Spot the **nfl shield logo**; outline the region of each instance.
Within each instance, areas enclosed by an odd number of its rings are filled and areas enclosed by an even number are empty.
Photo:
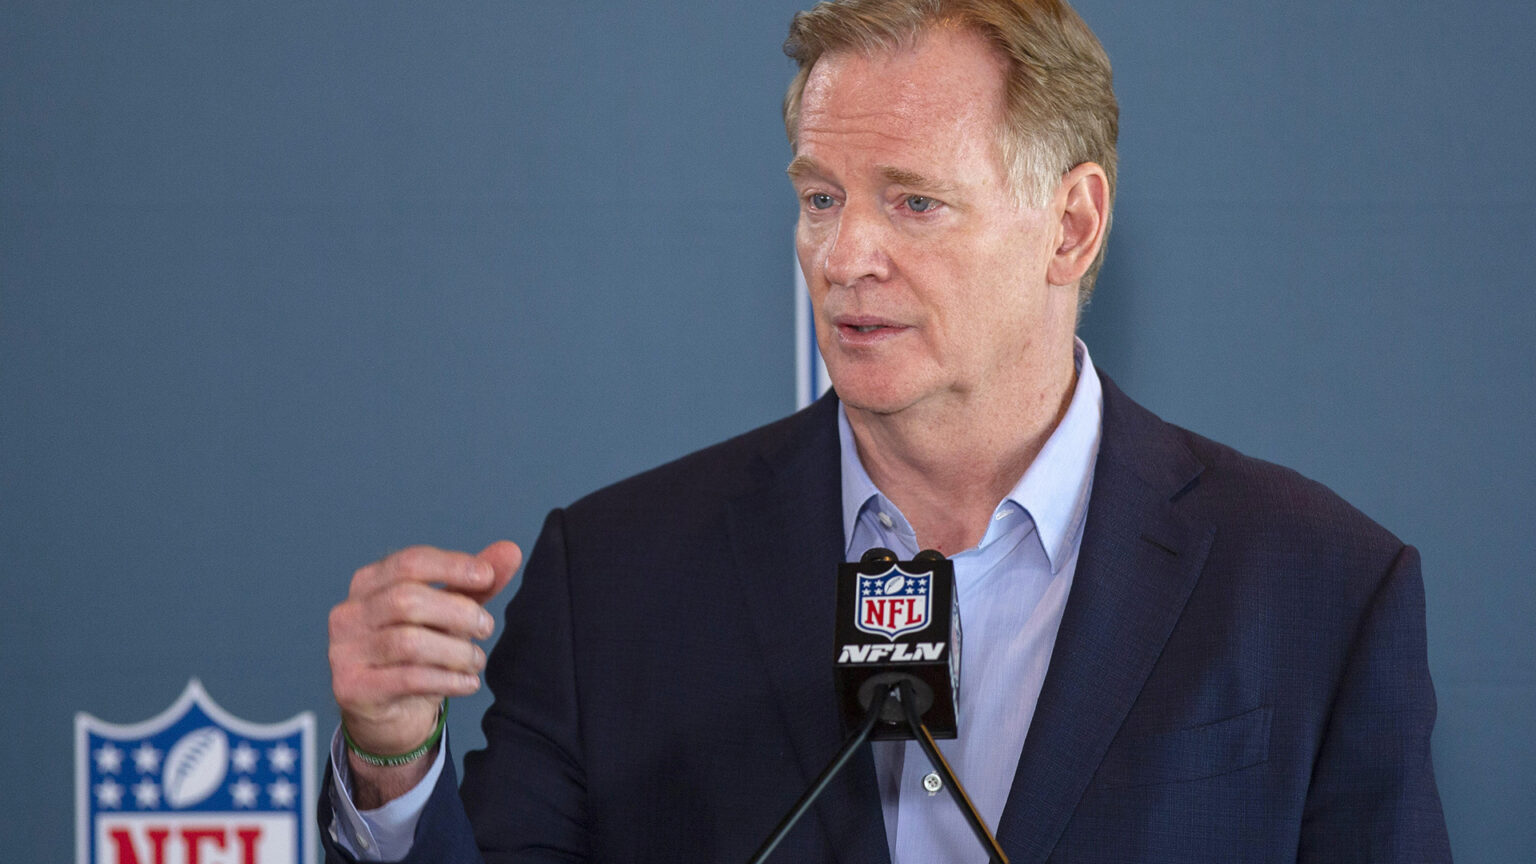
[[[893,565],[890,569],[876,576],[858,575],[859,600],[855,610],[855,624],[858,630],[875,635],[883,635],[893,641],[899,636],[925,629],[931,621],[931,577],[929,573],[910,574]]]
[[[315,810],[314,715],[307,711],[278,724],[262,725],[237,719],[215,704],[195,678],[171,707],[156,717],[131,725],[111,724],[83,712],[76,714],[76,864],[314,864],[315,854],[309,815]]]

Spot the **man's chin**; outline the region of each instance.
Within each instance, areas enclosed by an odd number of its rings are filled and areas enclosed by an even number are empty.
[[[913,405],[916,400],[914,395],[909,388],[894,386],[888,382],[883,386],[872,386],[868,383],[862,384],[851,382],[840,384],[834,377],[832,385],[839,399],[847,409],[859,411],[874,415],[889,416],[897,414]]]

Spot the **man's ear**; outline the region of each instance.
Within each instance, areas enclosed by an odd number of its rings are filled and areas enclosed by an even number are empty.
[[[1097,163],[1086,162],[1076,166],[1064,175],[1058,187],[1052,212],[1059,214],[1057,241],[1047,272],[1048,282],[1053,285],[1075,285],[1093,263],[1104,240],[1108,219],[1109,196],[1107,175]]]

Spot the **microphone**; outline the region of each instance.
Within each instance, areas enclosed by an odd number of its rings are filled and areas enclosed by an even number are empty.
[[[934,739],[954,739],[958,732],[957,699],[959,683],[960,632],[952,562],[934,550],[923,550],[910,561],[898,561],[895,552],[877,547],[866,552],[859,562],[840,563],[837,577],[834,676],[846,729],[853,730],[861,726],[876,696],[886,688],[904,695],[903,681],[910,685],[916,710]],[[871,740],[911,740],[915,736],[900,698],[887,699],[869,736]]]
[[[835,634],[837,655],[834,676],[845,722],[850,732],[844,744],[748,862],[762,864],[859,748],[870,740],[916,740],[954,800],[991,863],[1008,864],[1008,860],[935,743],[936,738],[957,738],[960,631],[952,563],[936,550],[921,550],[912,561],[900,562],[894,552],[878,547],[868,550],[857,563],[839,564]]]

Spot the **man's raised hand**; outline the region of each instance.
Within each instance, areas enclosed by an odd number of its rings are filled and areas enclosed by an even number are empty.
[[[483,606],[507,585],[523,558],[515,544],[501,540],[475,555],[424,547],[407,548],[355,572],[346,599],[332,609],[329,618],[329,655],[334,693],[346,730],[358,747],[373,754],[392,755],[411,751],[431,735],[443,697],[471,694],[478,689],[487,654],[476,642],[492,635],[495,621]],[[359,807],[377,806],[409,789],[424,776],[432,761],[426,758],[394,769],[370,765],[354,757],[349,760]]]

